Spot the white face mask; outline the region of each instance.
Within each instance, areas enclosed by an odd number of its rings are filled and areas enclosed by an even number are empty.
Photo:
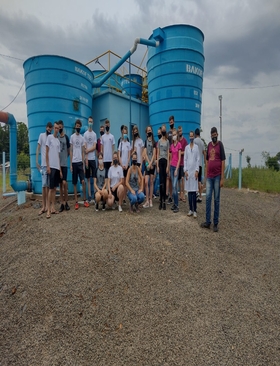
[[[98,161],[100,165],[103,164],[103,159],[98,159]]]
[[[177,136],[175,135],[172,136],[173,141],[176,141],[177,140]]]

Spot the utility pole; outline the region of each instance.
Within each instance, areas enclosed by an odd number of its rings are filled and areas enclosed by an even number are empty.
[[[222,95],[219,95],[218,100],[219,98],[220,104],[220,117],[219,115],[220,123],[220,136],[219,140],[222,141]]]

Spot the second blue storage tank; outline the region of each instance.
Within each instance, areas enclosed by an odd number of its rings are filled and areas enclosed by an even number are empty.
[[[137,74],[125,74],[121,83],[122,87],[122,93],[125,94],[130,95],[135,98],[137,99],[141,99],[142,95],[142,85],[143,79],[141,75]]]
[[[150,122],[155,132],[163,123],[167,124],[167,130],[169,130],[168,119],[173,114],[175,118],[175,127],[182,125],[185,137],[188,137],[189,131],[200,127],[201,117],[202,89],[204,65],[204,53],[203,48],[204,34],[197,28],[189,25],[179,24],[156,29],[149,39],[157,39],[161,36],[161,41],[159,47],[148,47],[148,59],[147,63],[148,77],[149,109]]]

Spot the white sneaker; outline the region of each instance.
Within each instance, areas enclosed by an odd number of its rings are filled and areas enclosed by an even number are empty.
[[[122,212],[123,211],[121,206],[119,204],[118,208],[119,212]]]
[[[195,218],[197,218],[197,213],[195,211],[193,214],[194,219]]]
[[[150,206],[148,201],[146,201],[146,202],[143,206],[143,208],[149,208]]]
[[[153,207],[152,199],[151,201],[150,199],[149,207]]]
[[[190,210],[187,215],[188,217],[189,215],[189,217],[193,215],[193,212]]]

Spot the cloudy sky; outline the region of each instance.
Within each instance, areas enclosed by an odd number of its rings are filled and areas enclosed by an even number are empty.
[[[252,165],[262,165],[261,152],[265,150],[273,156],[280,150],[280,45],[280,0],[241,0],[229,1],[207,0],[82,0],[78,1],[68,0],[0,0],[0,110],[4,108],[19,94],[15,100],[6,110],[14,115],[16,119],[27,123],[24,86],[19,93],[24,80],[23,61],[32,56],[43,54],[55,54],[69,57],[84,63],[110,49],[122,56],[130,49],[136,37],[148,38],[154,29],[172,24],[189,24],[200,28],[204,34],[205,69],[204,77],[201,126],[203,130],[202,136],[209,141],[209,129],[215,125],[219,128],[219,95],[223,95],[223,130],[222,137],[227,153],[233,153],[233,164],[238,165],[238,151],[244,147],[244,166],[246,154],[250,156]],[[131,61],[140,65],[146,50],[145,46],[139,46]]]

